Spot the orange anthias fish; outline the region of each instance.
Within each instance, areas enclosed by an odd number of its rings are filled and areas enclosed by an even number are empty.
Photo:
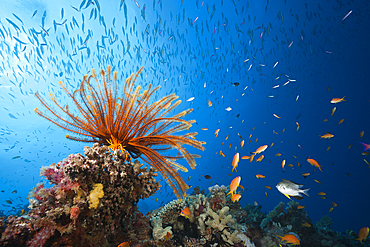
[[[283,160],[281,164],[281,166],[284,170],[285,168],[286,160]]]
[[[253,153],[254,155],[264,152],[268,147],[268,145],[265,145],[261,146],[254,152]]]
[[[181,211],[180,215],[185,217],[187,219],[191,217],[191,212],[189,208],[190,207],[186,207]]]
[[[232,173],[234,170],[235,168],[235,171],[237,171],[236,168],[238,166],[239,158],[239,153],[236,153],[234,156],[232,163],[232,168],[233,166]]]
[[[333,104],[339,103],[343,101],[346,101],[344,100],[345,96],[342,98],[334,98],[329,102]]]
[[[263,160],[264,156],[265,155],[262,155],[255,161],[260,162]]]
[[[258,178],[265,178],[265,176],[260,174],[257,174],[256,177],[256,178],[260,179]]]
[[[215,138],[217,138],[218,134],[220,130],[221,129],[217,129],[214,134],[215,134]]]
[[[359,240],[362,245],[362,241],[365,241],[367,238],[369,234],[369,227],[364,227],[360,229],[359,234],[359,238],[355,240]]]
[[[285,244],[298,245],[300,245],[300,242],[298,238],[293,234],[285,234],[283,237],[278,235],[277,235],[280,239],[281,237],[281,241],[280,243],[284,241]]]
[[[130,246],[129,242],[124,242],[120,244],[119,243],[118,247],[129,247]]]
[[[234,193],[239,186],[240,185],[241,177],[239,176],[235,178],[234,178],[231,183],[230,186],[230,192],[226,195],[229,195],[231,192],[232,197],[234,194]]]
[[[233,194],[231,197],[231,199],[233,202],[234,203],[240,200],[241,196],[240,194]]]
[[[311,165],[316,167],[319,168],[319,169],[322,173],[322,168],[321,170],[322,165],[321,167],[316,160],[312,159],[307,159],[307,160]]]
[[[330,138],[334,137],[334,135],[330,133],[326,133],[328,134],[325,134],[321,136],[319,134],[320,137],[326,139],[330,139]]]
[[[241,148],[243,149],[245,141],[243,139],[240,143]]]

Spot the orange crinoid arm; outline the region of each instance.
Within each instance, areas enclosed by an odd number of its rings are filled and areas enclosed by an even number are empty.
[[[180,198],[186,194],[187,185],[177,170],[187,171],[187,169],[175,162],[179,159],[185,158],[191,168],[195,169],[195,158],[200,156],[191,154],[183,147],[186,144],[204,151],[203,142],[195,139],[196,132],[176,136],[176,132],[185,131],[189,129],[195,121],[181,118],[190,113],[192,109],[185,110],[171,117],[167,115],[176,108],[181,102],[175,94],[168,95],[155,102],[149,102],[151,98],[160,87],[152,88],[151,84],[140,94],[141,86],[134,88],[134,84],[144,67],[140,68],[136,74],[132,74],[126,79],[122,89],[118,90],[117,71],[112,72],[109,65],[106,71],[100,70],[100,81],[94,69],[91,75],[85,75],[78,89],[73,92],[69,92],[65,85],[60,81],[59,84],[72,101],[78,114],[73,114],[69,109],[68,105],[64,106],[50,93],[50,97],[56,107],[54,110],[36,91],[35,95],[46,109],[48,115],[35,108],[36,113],[60,127],[70,132],[76,136],[65,135],[68,138],[76,141],[89,142],[97,142],[103,145],[109,145],[112,150],[120,150],[129,162],[131,157],[135,159],[139,157],[158,170],[174,190],[175,194]],[[177,156],[163,154],[163,152],[177,150]]]

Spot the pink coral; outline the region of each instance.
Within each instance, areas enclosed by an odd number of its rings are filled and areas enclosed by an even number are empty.
[[[47,240],[54,234],[55,228],[53,225],[49,224],[41,228],[41,230],[36,233],[32,239],[33,240],[28,241],[28,246],[33,247],[37,247],[44,246]]]

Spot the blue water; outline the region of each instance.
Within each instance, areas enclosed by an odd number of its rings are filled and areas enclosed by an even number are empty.
[[[183,102],[176,110],[195,109],[186,119],[197,119],[191,130],[199,133],[197,139],[207,142],[205,151],[188,149],[203,156],[197,160],[197,168],[181,175],[193,187],[200,186],[207,191],[210,184],[228,185],[234,177],[240,175],[245,190],[240,201],[242,206],[248,203],[259,203],[264,211],[269,211],[281,201],[290,201],[274,187],[284,178],[308,187],[310,196],[300,201],[314,223],[324,215],[329,215],[333,221],[332,229],[340,231],[351,229],[357,232],[370,221],[368,193],[370,170],[364,159],[370,161],[370,156],[362,155],[363,147],[359,142],[370,143],[369,112],[370,101],[368,27],[370,6],[366,1],[242,1],[234,0],[201,1],[159,0],[151,1],[137,0],[109,1],[4,1],[0,11],[0,89],[0,133],[1,175],[0,210],[15,214],[28,205],[27,194],[40,180],[39,169],[66,157],[71,153],[83,153],[83,147],[90,144],[73,142],[65,138],[66,132],[34,113],[34,107],[44,110],[33,94],[37,90],[45,99],[51,91],[63,105],[69,102],[57,82],[61,79],[71,91],[77,88],[84,75],[95,69],[100,70],[112,65],[122,80],[142,66],[146,68],[136,84],[145,87],[150,83],[161,86],[156,98],[175,92]],[[140,203],[140,209],[145,213],[175,198],[170,188],[162,181],[163,189],[154,196]],[[236,147],[241,156],[249,155],[260,146],[269,145],[261,162],[240,160],[237,172],[231,172],[231,163]],[[317,160],[322,167],[323,173],[305,161],[309,157]],[[346,101],[333,105],[329,100],[344,97]],[[320,139],[327,131],[335,135],[330,139]],[[256,179],[255,174],[266,175],[265,179]],[[244,149],[240,148],[241,137],[245,140]],[[326,199],[322,199],[318,192],[326,192]],[[329,213],[333,201],[338,205]],[[285,159],[286,163],[284,171],[280,163]],[[206,179],[201,175],[210,175],[212,179]],[[301,174],[312,173],[305,179]],[[343,17],[352,10],[351,14],[342,21]],[[218,138],[213,134],[220,128]],[[331,116],[333,106],[337,111]],[[221,149],[225,157],[218,155]],[[263,186],[272,186],[271,191]],[[207,106],[210,99],[212,107]]]

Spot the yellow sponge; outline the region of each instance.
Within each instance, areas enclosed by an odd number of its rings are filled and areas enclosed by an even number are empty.
[[[95,209],[97,208],[99,203],[99,199],[103,197],[104,196],[103,185],[100,183],[96,183],[98,184],[94,184],[93,189],[90,193],[89,198],[89,209],[93,208]]]

